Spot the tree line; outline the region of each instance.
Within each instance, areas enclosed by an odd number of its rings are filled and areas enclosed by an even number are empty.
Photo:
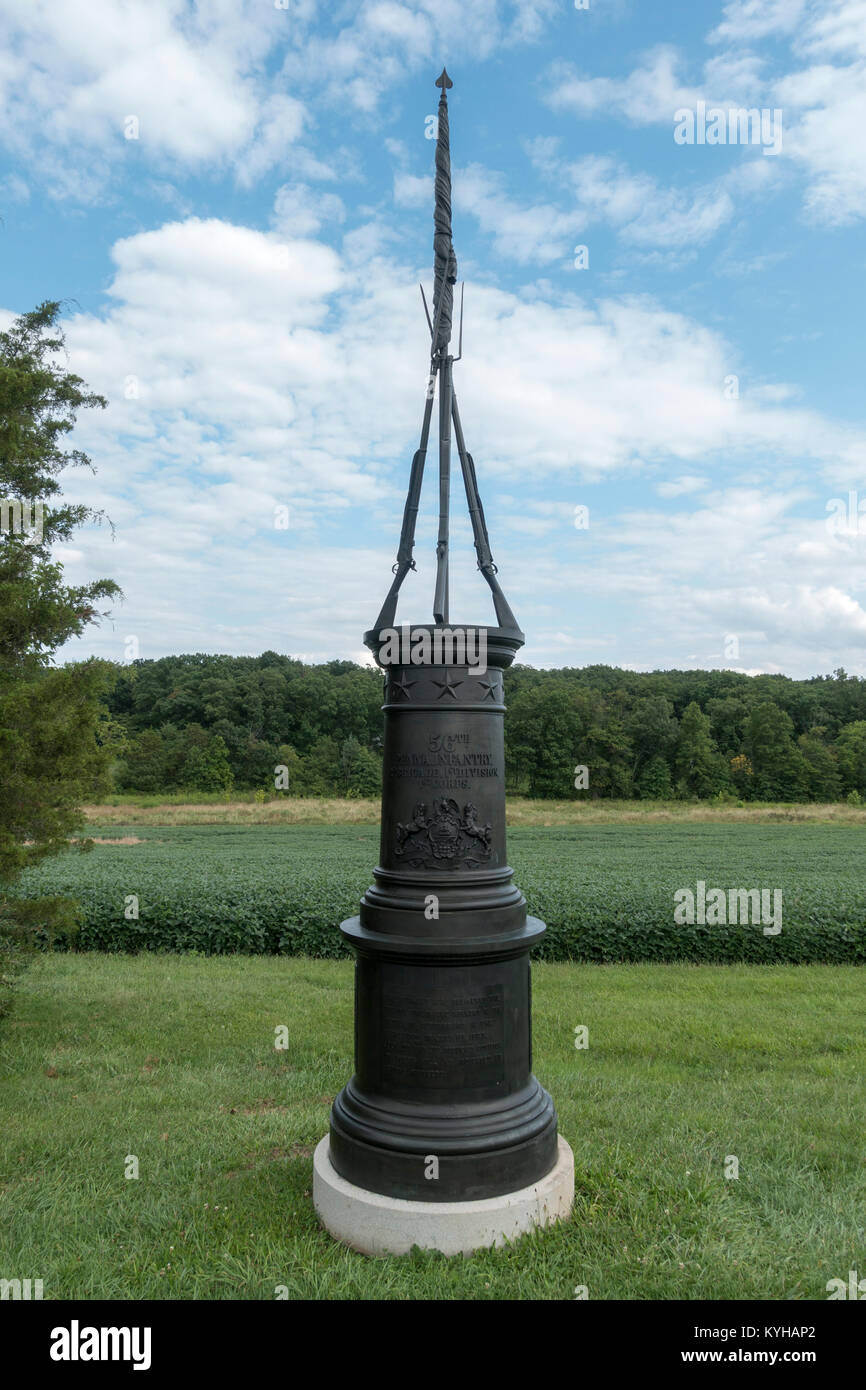
[[[640,673],[607,666],[542,670],[517,664],[505,673],[506,788],[512,793],[542,798],[725,798],[782,801],[866,800],[866,681],[843,671],[799,681],[780,675],[750,676],[727,670]],[[344,660],[313,665],[270,651],[258,657],[194,654],[136,661],[120,667],[106,705],[123,744],[113,772],[116,789],[143,792],[260,790],[306,796],[377,796],[381,785],[382,723],[382,673]]]

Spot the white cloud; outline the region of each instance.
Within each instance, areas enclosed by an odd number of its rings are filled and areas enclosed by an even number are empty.
[[[619,116],[638,124],[667,123],[673,130],[674,113],[680,108],[694,108],[699,98],[711,106],[734,107],[754,104],[751,99],[761,83],[762,60],[749,52],[723,53],[704,62],[700,83],[687,82],[679,75],[684,63],[683,55],[672,45],[657,45],[646,53],[640,63],[624,77],[584,77],[569,63],[560,61],[553,65],[550,74],[551,89],[545,98],[553,109],[570,110],[582,115]]]
[[[719,488],[694,509],[675,513],[645,510],[621,516],[611,530],[603,574],[609,589],[611,572],[620,577],[619,595],[637,606],[644,624],[664,637],[657,647],[667,665],[677,664],[673,653],[700,650],[702,665],[734,665],[739,669],[782,669],[806,674],[837,667],[840,652],[855,671],[865,674],[866,584],[862,570],[866,536],[842,540],[829,535],[817,501],[811,518],[801,515],[804,504],[813,505],[806,489]],[[733,663],[724,656],[724,639],[733,633],[739,639],[740,659]],[[715,637],[716,649],[706,645]]]
[[[24,179],[17,174],[11,172],[0,181],[0,197],[13,202],[26,203],[30,201],[30,188]]]
[[[304,108],[292,97],[270,93],[259,81],[260,66],[291,22],[275,8],[243,1],[202,7],[163,0],[88,0],[86,23],[79,7],[52,4],[50,0],[2,0],[8,31],[0,92],[0,128],[7,147],[25,158],[47,159],[50,169],[60,162],[87,165],[86,151],[97,150],[115,160],[129,154],[132,143],[150,160],[170,159],[182,165],[229,161],[239,165],[271,160],[300,134]],[[127,139],[130,116],[138,122],[137,141]]]
[[[104,320],[80,314],[70,324],[83,374],[114,398],[128,373],[139,378],[141,411],[184,410],[186,426],[281,428],[308,428],[316,417],[316,438],[360,458],[386,440],[389,451],[399,454],[411,433],[425,368],[425,328],[413,292],[419,272],[381,259],[351,267],[319,241],[285,239],[214,220],[189,219],[122,240],[115,246],[116,276],[110,291],[116,306]],[[784,402],[790,389],[778,384],[741,382],[741,400],[725,399],[724,379],[737,364],[718,335],[646,298],[610,299],[593,309],[572,295],[549,302],[541,291],[520,296],[472,283],[467,290],[466,358],[459,368],[460,387],[479,403],[487,453],[501,475],[520,472],[530,453],[536,468],[594,476],[666,457],[698,460],[721,450],[743,459],[755,448],[793,458],[839,459],[854,457],[857,434]],[[363,369],[365,354],[374,349],[379,366],[373,382]],[[519,344],[519,354],[502,353],[504,343]]]
[[[468,8],[459,0],[417,0],[411,5],[374,0],[329,15],[313,0],[292,0],[284,9],[266,0],[87,0],[85,10],[47,0],[0,0],[7,33],[0,61],[0,142],[44,180],[53,196],[96,202],[103,195],[113,168],[134,159],[156,168],[231,170],[242,186],[251,186],[268,170],[291,162],[295,177],[328,177],[328,167],[298,144],[311,124],[307,101],[373,113],[386,91],[446,52],[454,59],[484,57],[503,44],[533,41],[557,10],[551,0],[477,0]],[[314,17],[334,25],[333,35],[311,28]]]
[[[276,232],[292,237],[308,236],[318,232],[325,223],[344,221],[346,215],[344,203],[339,196],[310,188],[307,184],[299,182],[282,186],[276,193],[273,221]]]
[[[669,45],[653,48],[625,77],[581,76],[572,65],[559,62],[551,70],[552,87],[547,99],[553,108],[585,115],[620,117],[637,124],[672,123],[676,109],[694,110],[699,99],[710,107],[782,110],[783,137],[781,155],[788,165],[800,165],[807,177],[804,206],[813,221],[842,226],[866,215],[866,148],[861,138],[866,116],[866,0],[836,0],[829,4],[806,4],[804,0],[737,0],[726,7],[724,20],[708,36],[709,41],[724,48],[703,64],[699,82],[688,82],[681,77],[684,55]],[[772,76],[768,63],[744,45],[771,37],[788,38],[792,49],[788,71]],[[710,200],[703,213],[709,224],[731,209]]]
[[[533,163],[559,189],[559,204],[511,195],[502,174],[475,164],[455,171],[455,208],[474,217],[497,253],[511,263],[544,265],[574,258],[575,243],[592,225],[603,221],[613,226],[625,242],[637,246],[670,249],[691,248],[707,241],[732,218],[735,205],[729,189],[740,182],[736,173],[691,190],[663,187],[650,175],[632,173],[624,164],[605,156],[590,156],[571,164],[557,157],[546,142],[537,142],[529,148]],[[420,206],[429,201],[431,180],[398,171],[393,182],[397,206]]]
[[[404,171],[395,171],[393,187],[394,199],[396,207],[414,207],[425,206],[430,203],[431,189],[431,181],[429,175],[423,176],[414,176]]]
[[[790,155],[805,166],[809,179],[805,201],[808,212],[815,220],[830,225],[842,225],[866,216],[866,147],[861,137],[866,121],[866,64],[860,62],[845,68],[822,64],[785,78],[778,86],[778,99],[803,113],[786,134],[787,149]]]
[[[707,487],[707,478],[694,475],[682,475],[678,478],[656,484],[656,490],[661,497],[669,499],[691,494]]]
[[[800,26],[806,7],[806,0],[733,0],[724,9],[724,19],[708,36],[710,42],[732,42],[736,44],[777,34],[791,34]]]
[[[583,219],[578,210],[564,211],[550,204],[534,204],[512,198],[507,191],[503,177],[478,165],[471,165],[455,173],[454,207],[475,217],[483,231],[488,234],[497,253],[506,258],[523,264],[533,261],[543,264],[560,259],[578,230]]]
[[[578,205],[587,219],[605,218],[619,228],[624,239],[638,245],[672,247],[693,246],[707,241],[733,216],[734,203],[723,179],[692,191],[661,187],[651,176],[631,173],[626,167],[607,157],[589,156],[564,170],[574,190]]]
[[[809,12],[809,22],[802,27],[801,45],[806,51],[843,56],[866,58],[866,3],[862,0],[820,0],[812,0]]]
[[[469,57],[474,62],[487,59],[498,49],[537,40],[559,11],[558,0],[473,0],[469,5],[463,0],[414,0],[412,8],[385,0],[361,0],[350,21],[334,35],[310,34],[302,47],[293,47],[286,55],[282,73],[300,85],[315,84],[318,97],[332,104],[371,114],[378,110],[384,94],[410,74],[441,62],[443,53],[452,67]],[[436,94],[431,87],[430,111],[434,111]]]
[[[81,421],[76,435],[100,468],[96,477],[77,473],[73,493],[107,510],[119,527],[78,536],[69,577],[111,573],[126,590],[127,600],[95,645],[116,657],[127,632],[139,635],[143,654],[188,649],[260,650],[270,646],[320,657],[354,650],[387,586],[411,455],[416,446],[429,341],[416,301],[418,270],[375,257],[356,266],[313,239],[288,239],[215,220],[188,219],[127,238],[115,246],[116,273],[106,315],[76,314],[67,324],[71,366],[112,401],[107,412]],[[527,543],[507,556],[502,580],[519,613],[539,614],[535,661],[545,632],[560,633],[576,592],[599,604],[628,599],[639,626],[618,623],[612,653],[624,660],[669,661],[683,634],[731,623],[728,599],[713,600],[713,585],[739,593],[763,583],[783,618],[798,584],[819,595],[841,643],[858,632],[856,547],[840,548],[819,525],[798,529],[785,520],[789,499],[773,493],[774,475],[826,472],[843,496],[862,442],[852,432],[784,401],[723,398],[731,353],[718,335],[648,299],[610,300],[593,309],[574,296],[548,298],[539,285],[520,295],[469,283],[464,358],[455,374],[461,412],[490,518],[509,503],[496,500],[503,482]],[[722,458],[734,472],[761,460],[765,480],[719,507],[707,501],[695,512],[601,521],[586,488],[592,480],[664,468],[683,498],[700,486],[704,468]],[[417,616],[429,600],[435,500],[432,473],[423,496],[409,614]],[[455,476],[454,593],[465,593],[476,616],[483,597]],[[571,517],[576,502],[591,504],[591,531],[575,532]],[[275,530],[274,507],[290,507],[289,531]],[[537,495],[545,477],[556,476],[558,500]],[[805,637],[779,650],[805,660]],[[829,590],[848,595],[854,607],[829,603]],[[791,563],[793,544],[820,546]],[[772,566],[760,559],[769,544]]]
[[[586,77],[579,74],[569,63],[559,62],[552,68],[550,76],[551,88],[547,96],[548,103],[555,109],[571,110],[581,115],[623,115],[639,124],[663,120],[673,121],[673,112],[679,107],[692,105],[701,93],[697,89],[686,87],[675,72],[681,61],[678,51],[667,45],[655,47],[646,57],[643,64],[624,78]]]

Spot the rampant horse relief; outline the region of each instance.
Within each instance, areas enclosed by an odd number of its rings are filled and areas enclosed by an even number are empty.
[[[405,858],[406,863],[412,867],[439,868],[472,868],[492,860],[491,823],[481,826],[477,822],[477,808],[471,803],[464,804],[462,816],[457,802],[451,798],[434,799],[432,815],[428,815],[426,803],[416,803],[412,820],[406,824],[397,823],[395,856]]]

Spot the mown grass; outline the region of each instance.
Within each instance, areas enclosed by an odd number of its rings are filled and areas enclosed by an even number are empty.
[[[101,826],[228,824],[379,824],[380,800],[275,797],[259,803],[252,792],[227,799],[217,794],[119,795],[85,808],[89,822]],[[782,803],[720,804],[715,802],[580,800],[544,801],[509,796],[507,803],[507,824],[511,826],[561,826],[587,824],[674,823],[833,823],[866,826],[866,806],[856,807],[843,803]]]
[[[535,1071],[557,1100],[562,1132],[576,1153],[577,1197],[571,1221],[505,1250],[450,1260],[429,1253],[377,1261],[344,1250],[319,1228],[311,1201],[313,1147],[326,1129],[330,1102],[352,1070],[352,963],[279,958],[116,957],[64,954],[39,958],[18,983],[14,1012],[0,1023],[0,1277],[43,1278],[46,1298],[272,1299],[280,1285],[295,1299],[571,1299],[582,1284],[593,1299],[826,1299],[826,1280],[866,1266],[866,1146],[864,1104],[866,974],[853,967],[584,966],[539,964],[534,967]],[[288,1026],[289,1050],[274,1050],[274,1028]],[[575,1050],[574,1029],[589,1027],[589,1049]],[[139,1159],[138,1181],[123,1176],[129,1154]],[[739,1179],[724,1178],[728,1155],[739,1159]]]

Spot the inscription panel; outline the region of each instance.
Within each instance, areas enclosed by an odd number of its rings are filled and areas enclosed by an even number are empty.
[[[430,995],[390,988],[382,1004],[383,1040],[382,1057],[383,1079],[389,1084],[440,1087],[452,1084],[456,1073],[469,1072],[472,1085],[486,1086],[503,1083],[505,1073],[503,985],[489,984],[445,998],[431,999]]]
[[[384,868],[447,871],[493,868],[505,863],[504,769],[503,720],[501,712],[479,707],[473,711],[445,709],[417,714],[407,707],[386,716],[383,776],[384,782],[380,861]]]
[[[499,779],[500,771],[493,751],[472,749],[468,731],[456,734],[428,736],[426,748],[419,751],[395,751],[390,755],[386,767],[386,776],[390,779],[411,779],[418,791],[435,791],[470,790],[479,783],[483,785],[490,779]]]

